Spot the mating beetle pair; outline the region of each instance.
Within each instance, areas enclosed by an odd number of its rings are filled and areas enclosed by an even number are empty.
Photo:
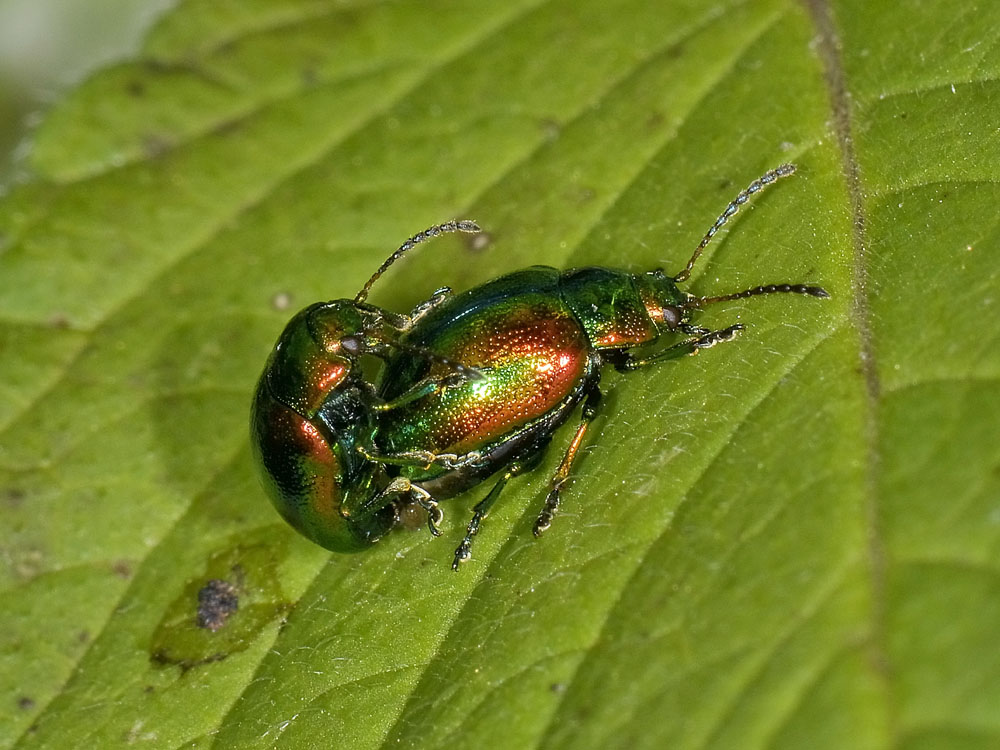
[[[538,265],[510,274],[456,296],[442,289],[406,317],[365,303],[371,285],[391,263],[421,241],[444,232],[480,230],[473,222],[454,222],[429,229],[404,243],[376,272],[355,299],[313,304],[294,317],[282,334],[258,384],[251,422],[252,441],[270,498],[285,519],[313,541],[338,552],[375,542],[395,525],[407,502],[425,508],[434,535],[442,517],[436,501],[463,492],[502,471],[496,484],[477,506],[453,561],[453,569],[469,557],[472,540],[509,479],[538,465],[555,432],[582,402],[582,417],[549,486],[549,492],[534,528],[536,536],[549,527],[571,468],[601,399],[599,379],[605,364],[626,372],[683,356],[734,338],[741,325],[713,331],[690,324],[692,312],[714,303],[770,293],[792,293],[827,298],[822,287],[776,283],[718,296],[697,298],[678,289],[715,233],[754,194],[795,169],[786,164],[754,181],[731,202],[702,240],[682,272],[671,278],[659,270],[641,274],[596,267],[564,271]],[[371,353],[385,362],[379,392],[359,372],[357,357]],[[656,348],[661,334],[685,333],[684,341]]]

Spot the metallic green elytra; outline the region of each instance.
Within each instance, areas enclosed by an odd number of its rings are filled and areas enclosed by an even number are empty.
[[[548,528],[559,504],[562,489],[601,399],[600,374],[606,364],[626,372],[691,354],[734,338],[741,324],[714,331],[693,325],[690,318],[700,309],[719,302],[778,292],[828,298],[823,288],[798,284],[771,284],[713,297],[695,297],[679,288],[716,232],[754,194],[795,169],[785,164],[754,181],[731,202],[699,244],[683,271],[671,277],[658,270],[639,274],[597,267],[561,271],[541,265],[521,270],[440,302],[400,335],[403,343],[477,370],[481,377],[434,387],[448,372],[440,362],[398,354],[388,358],[380,388],[380,397],[399,406],[377,413],[373,437],[377,451],[388,455],[421,452],[478,457],[460,464],[398,465],[391,470],[434,497],[423,504],[436,509],[436,501],[456,494],[502,472],[491,491],[476,506],[465,537],[455,553],[453,569],[469,557],[471,542],[508,480],[538,464],[554,433],[582,403],[580,422],[550,483],[548,495],[534,527],[536,536]],[[662,343],[662,337],[680,332],[688,338]]]
[[[478,377],[476,371],[401,341],[406,331],[446,297],[448,290],[442,289],[407,315],[399,315],[365,303],[372,285],[395,260],[423,241],[446,232],[480,232],[475,222],[463,221],[434,226],[410,238],[383,263],[355,298],[315,303],[296,314],[281,333],[258,382],[251,410],[251,443],[265,488],[276,509],[293,527],[318,544],[335,551],[355,551],[378,539],[396,524],[396,497],[405,496],[429,509],[432,531],[438,515],[426,492],[411,485],[405,477],[389,478],[385,470],[387,464],[461,466],[460,457],[435,455],[419,450],[379,456],[373,442],[377,411],[391,411],[394,405],[380,400],[357,364],[363,354],[385,359],[393,352],[405,352],[408,356],[433,363],[446,373],[439,383],[427,383],[431,388]],[[419,389],[402,400],[421,395]]]

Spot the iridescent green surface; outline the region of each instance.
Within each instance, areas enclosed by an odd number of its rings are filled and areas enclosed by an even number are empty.
[[[455,384],[381,415],[376,439],[387,452],[422,450],[461,454],[476,450],[486,455],[485,465],[475,470],[465,468],[452,473],[450,480],[427,485],[437,496],[444,497],[477,483],[516,457],[540,452],[600,375],[601,350],[626,350],[655,340],[659,332],[649,310],[675,302],[679,294],[674,285],[658,290],[656,302],[649,283],[637,285],[635,276],[620,270],[592,267],[561,272],[551,267],[536,266],[507,275],[449,299],[417,324],[404,340],[480,370],[484,379]],[[382,396],[393,399],[425,380],[445,376],[443,369],[404,355],[391,360],[382,383]],[[404,468],[410,479],[428,481],[446,472],[437,466]]]
[[[506,276],[450,300],[418,324],[406,341],[428,348],[452,359],[481,369],[486,378],[455,385],[387,413],[380,423],[380,442],[393,451],[421,449],[460,453],[481,448],[524,428],[572,394],[588,371],[588,345],[585,331],[558,294],[558,271],[547,268],[532,268]],[[396,397],[424,378],[442,375],[440,365],[432,367],[411,357],[400,357],[389,367],[384,383],[385,397]]]
[[[381,466],[363,460],[355,449],[360,437],[367,437],[373,428],[352,355],[341,346],[343,337],[361,335],[372,322],[351,301],[312,304],[293,318],[282,333],[258,383],[251,416],[251,440],[259,472],[270,500],[285,520],[310,539],[333,551],[355,551],[385,533],[395,521],[392,507],[370,510],[361,508],[373,491]]]

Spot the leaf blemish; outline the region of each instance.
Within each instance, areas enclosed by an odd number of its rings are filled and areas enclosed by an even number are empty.
[[[198,591],[198,607],[196,621],[198,627],[208,629],[214,632],[224,627],[230,616],[239,609],[239,597],[235,586],[228,581],[219,579],[211,579]]]
[[[219,661],[250,647],[265,628],[276,621],[280,624],[290,606],[277,577],[278,566],[285,553],[283,545],[271,543],[227,546],[210,555],[203,573],[187,581],[180,593],[167,608],[153,635],[149,650],[151,663],[166,666],[179,666],[185,672],[197,666]]]

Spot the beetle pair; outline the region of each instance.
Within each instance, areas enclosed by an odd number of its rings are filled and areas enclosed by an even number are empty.
[[[559,504],[561,492],[601,399],[599,379],[605,364],[625,372],[674,359],[734,338],[741,324],[713,331],[691,324],[692,313],[710,304],[758,295],[786,292],[827,298],[823,288],[796,284],[772,284],[714,297],[695,297],[678,289],[714,235],[752,195],[795,169],[785,164],[754,181],[731,202],[703,238],[683,270],[673,278],[658,270],[641,274],[596,267],[564,271],[538,265],[510,274],[456,296],[443,288],[406,316],[366,304],[369,288],[393,262],[421,241],[445,232],[478,232],[474,222],[453,222],[428,229],[407,241],[384,262],[354,299],[312,304],[293,318],[282,333],[258,384],[251,421],[252,440],[269,496],[281,514],[303,534],[330,550],[345,551],[371,544],[395,526],[406,503],[415,503],[427,510],[429,527],[436,536],[441,516],[437,500],[457,494],[501,473],[491,491],[477,504],[452,568],[469,558],[472,539],[510,478],[536,467],[556,431],[582,403],[581,418],[552,480],[534,531],[537,536],[548,528]],[[361,375],[357,360],[362,354],[372,354],[385,361],[379,391]],[[656,348],[661,334],[685,333],[684,341]]]

